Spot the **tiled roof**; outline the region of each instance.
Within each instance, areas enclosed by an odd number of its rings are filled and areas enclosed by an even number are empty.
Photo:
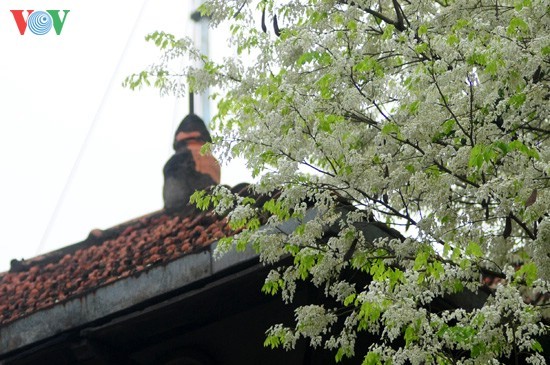
[[[153,267],[166,264],[189,253],[199,251],[231,232],[225,220],[210,212],[202,213],[186,216],[166,213],[161,211],[104,231],[94,230],[85,241],[33,259],[22,261],[12,261],[12,269],[8,272],[0,274],[0,326],[40,310],[89,293],[100,287],[132,275],[137,275]]]
[[[85,241],[61,249],[38,257],[23,261],[13,260],[11,271],[0,274],[0,327],[33,313],[90,293],[98,288],[131,276],[137,276],[154,267],[164,265],[190,253],[201,251],[222,237],[233,234],[226,221],[212,212],[192,212],[168,213],[164,210],[134,220],[106,230],[93,230]],[[524,293],[525,302],[534,304],[549,303],[550,293]],[[503,280],[497,276],[484,275],[482,285],[493,290]],[[241,195],[250,195],[247,184],[239,184],[230,190]],[[266,197],[255,196],[259,205],[263,203]]]

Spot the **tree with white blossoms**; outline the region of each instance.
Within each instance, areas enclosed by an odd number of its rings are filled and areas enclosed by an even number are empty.
[[[333,350],[336,360],[356,356],[366,364],[451,364],[546,363],[540,340],[548,337],[548,294],[550,290],[550,119],[550,0],[260,0],[208,0],[201,9],[214,27],[225,22],[230,25],[230,43],[237,55],[216,63],[193,48],[193,42],[158,31],[147,37],[165,51],[159,63],[125,81],[132,88],[151,83],[170,94],[214,88],[218,111],[212,123],[218,136],[212,146],[222,158],[244,157],[257,179],[254,192],[278,197],[258,205],[253,198],[235,196],[222,186],[209,195],[196,193],[194,200],[201,208],[212,207],[225,214],[239,232],[221,246],[254,247],[265,264],[275,264],[262,289],[268,294],[280,294],[289,303],[301,281],[314,283],[333,305],[309,305],[296,308],[294,325],[275,325],[267,331],[266,346],[292,349],[300,339]],[[429,311],[432,301],[455,294],[474,297],[489,280],[493,284],[488,298],[482,306]],[[360,223],[376,220],[400,232],[402,237],[368,240]],[[368,347],[356,346],[356,339],[364,332],[376,338]],[[299,223],[292,233],[277,230],[281,223],[292,218]],[[370,277],[367,284],[354,281],[354,271]],[[289,265],[276,265],[283,257],[293,257]],[[327,227],[336,227],[338,233],[327,238]],[[189,60],[188,67],[178,68],[182,56]]]

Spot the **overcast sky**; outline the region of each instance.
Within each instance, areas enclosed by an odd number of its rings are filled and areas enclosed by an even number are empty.
[[[0,3],[0,43],[3,47],[0,57],[0,151],[1,170],[0,191],[0,272],[9,269],[9,260],[27,258],[83,240],[93,228],[107,228],[162,208],[162,167],[172,153],[171,146],[174,130],[187,111],[187,101],[168,97],[161,98],[157,90],[149,89],[132,92],[121,87],[124,77],[139,70],[158,59],[158,53],[154,46],[144,42],[144,36],[149,32],[163,30],[182,35],[191,33],[193,28],[189,18],[193,0],[5,0]],[[22,37],[10,10],[70,10],[60,35],[53,30],[41,37],[28,31]],[[233,185],[249,178],[238,165],[222,169],[222,182]]]

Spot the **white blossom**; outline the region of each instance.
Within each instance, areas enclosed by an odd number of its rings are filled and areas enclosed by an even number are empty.
[[[269,345],[292,349],[304,337],[313,346],[325,346],[341,356],[367,356],[365,361],[403,363],[498,364],[503,358],[515,358],[523,351],[529,364],[545,364],[536,339],[549,333],[541,318],[548,315],[538,303],[529,302],[532,296],[543,298],[550,290],[550,222],[548,214],[550,203],[549,89],[550,25],[548,0],[527,1],[369,1],[271,0],[256,2],[233,0],[210,0],[204,5],[213,26],[227,21],[232,27],[229,43],[240,55],[217,63],[200,55],[189,40],[179,40],[160,32],[150,37],[166,50],[162,60],[144,73],[160,80],[157,85],[163,91],[182,95],[186,82],[194,91],[214,87],[219,91],[214,150],[221,158],[244,157],[257,180],[254,193],[277,196],[277,204],[269,207],[255,205],[220,188],[215,210],[243,230],[232,239],[238,245],[249,244],[257,250],[263,263],[276,265],[282,257],[291,257],[292,264],[271,270],[264,289],[270,293],[280,292],[285,302],[292,302],[301,281],[309,281],[341,308],[329,309],[314,304],[298,307],[294,327],[274,326],[267,332]],[[489,298],[473,308],[451,308],[432,313],[428,309],[453,295]],[[373,219],[401,232],[372,240],[366,228]],[[356,348],[355,341],[364,330],[380,338],[367,349]],[[265,8],[265,17],[279,20],[281,33],[277,36],[269,23],[265,34],[258,23]],[[174,62],[186,58],[202,63],[203,68],[174,69]],[[142,73],[126,80],[132,88],[148,82]],[[368,278],[366,285],[354,281],[354,277]],[[262,216],[262,229],[256,224]]]

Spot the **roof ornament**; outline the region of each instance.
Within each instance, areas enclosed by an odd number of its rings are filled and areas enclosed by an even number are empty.
[[[189,94],[189,107],[190,113],[182,120],[175,133],[173,145],[175,153],[166,163],[163,170],[164,176],[164,186],[163,190],[164,208],[168,211],[180,211],[187,207],[191,196],[195,191],[204,189],[220,183],[220,166],[217,160],[210,153],[202,154],[201,149],[205,143],[213,142],[203,120],[194,113],[193,93]]]
[[[181,213],[188,206],[190,197],[196,190],[201,190],[220,183],[220,166],[217,160],[210,154],[201,154],[201,149],[205,143],[213,142],[203,120],[195,114],[195,93],[189,92],[189,113],[182,121],[176,131],[173,145],[175,153],[166,163],[163,170],[164,176],[164,186],[163,190],[164,206],[166,211],[176,211]],[[198,9],[204,0],[193,0],[192,7],[196,10],[190,15],[193,22],[193,39],[202,55],[208,56],[209,45],[208,41],[209,35],[208,18],[201,15]],[[208,123],[210,118],[208,89],[198,95],[199,99],[197,109]]]

